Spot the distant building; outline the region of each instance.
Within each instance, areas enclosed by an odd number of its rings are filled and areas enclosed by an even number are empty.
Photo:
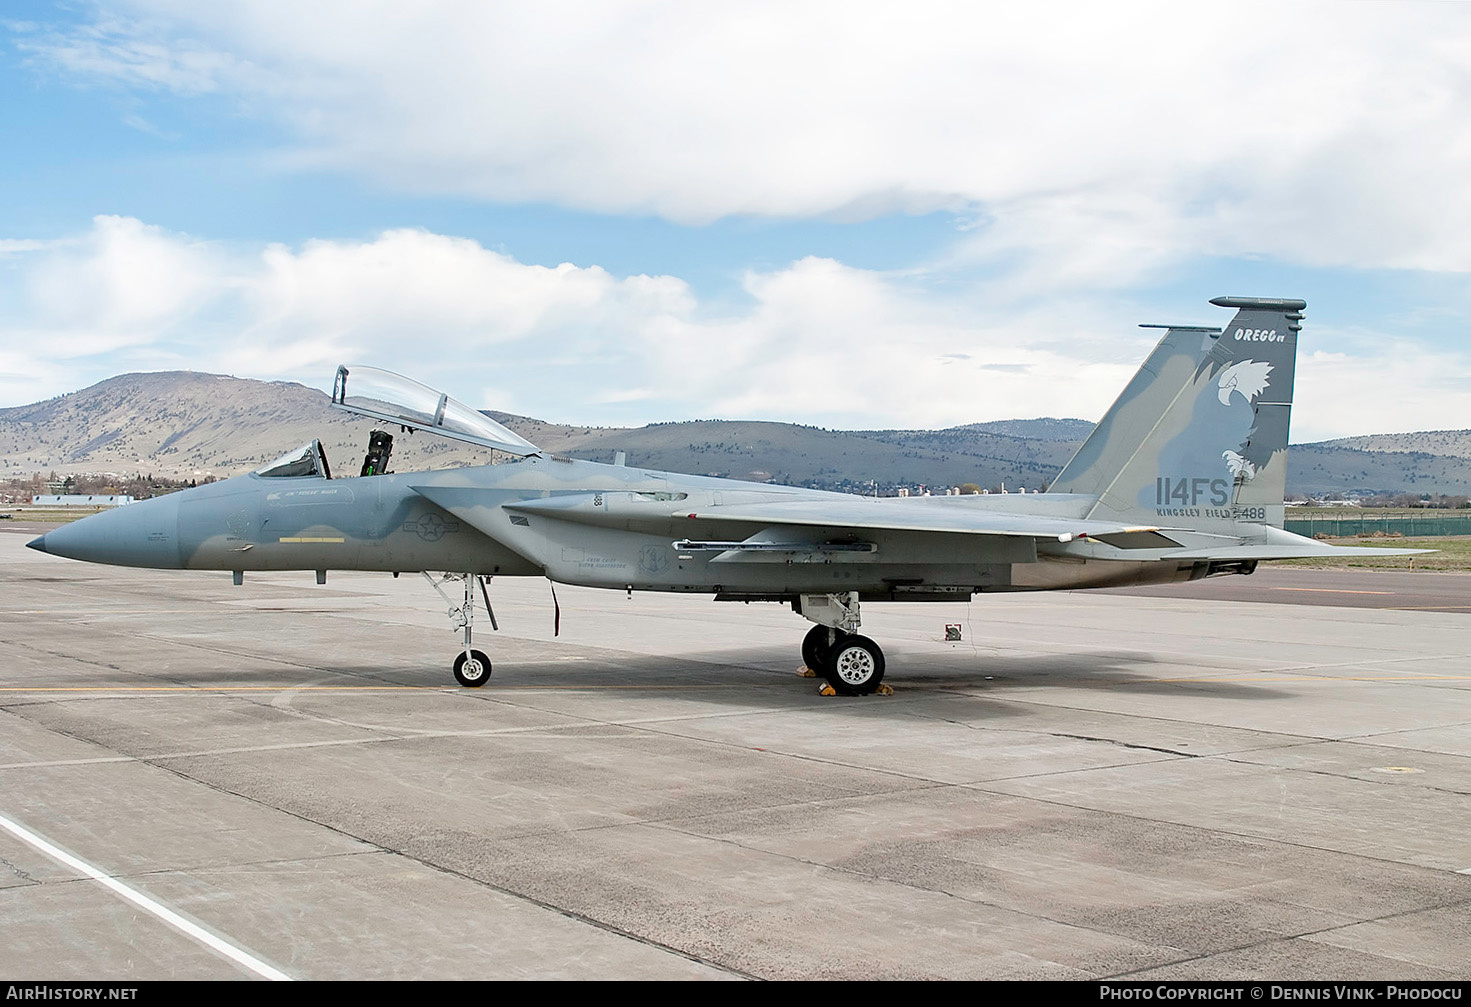
[[[74,507],[112,507],[130,504],[135,500],[131,495],[86,494],[36,494],[31,501],[32,506]]]

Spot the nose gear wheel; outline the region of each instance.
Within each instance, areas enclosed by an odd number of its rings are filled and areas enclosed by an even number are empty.
[[[463,652],[459,654],[454,663],[453,672],[456,679],[462,686],[471,687],[483,686],[491,676],[492,666],[488,657],[483,651],[472,650],[467,653]]]

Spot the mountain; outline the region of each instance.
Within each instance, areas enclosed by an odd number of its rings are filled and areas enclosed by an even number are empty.
[[[1318,495],[1341,493],[1353,490],[1363,493],[1423,493],[1471,496],[1471,430],[1444,430],[1404,433],[1364,435],[1295,446],[1289,451],[1288,486],[1303,494]]]
[[[257,468],[287,450],[315,436],[321,438],[332,460],[344,465],[356,453],[359,465],[366,441],[363,422],[330,408],[328,396],[316,389],[288,382],[265,382],[191,372],[160,372],[121,375],[76,392],[32,405],[0,409],[0,475],[28,475],[34,471],[142,473],[179,478],[232,475]],[[488,459],[490,452],[449,451],[434,438],[403,439],[405,460],[429,465],[450,454],[460,465]]]
[[[1457,430],[1427,431],[1410,433],[1376,434],[1343,438],[1319,442],[1319,446],[1361,451],[1440,455],[1471,458],[1471,430]]]
[[[987,487],[1007,483],[1010,488],[1040,489],[1055,473],[1077,444],[1064,442],[1046,442],[967,431],[838,431],[783,423],[752,421],[696,421],[655,424],[635,429],[574,429],[562,443],[542,440],[515,426],[515,417],[502,420],[539,445],[576,457],[610,462],[618,450],[625,451],[632,466],[842,489],[860,489],[875,481],[881,488],[899,485],[950,486],[968,482]]]
[[[252,470],[314,436],[321,439],[338,474],[357,474],[372,423],[330,408],[328,395],[304,385],[177,371],[121,375],[76,392],[31,405],[0,409],[0,478],[35,473],[139,473],[178,478],[222,477]],[[1051,480],[1093,426],[1086,420],[1049,418],[978,423],[937,430],[832,430],[778,422],[710,420],[650,424],[639,428],[576,426],[492,411],[488,414],[549,452],[606,462],[625,451],[628,464],[641,467],[861,491],[901,485],[943,487],[973,483],[984,488],[1041,489]],[[1379,434],[1294,446],[1289,455],[1288,493],[1377,492],[1471,493],[1471,430]],[[494,460],[490,451],[421,434],[395,436],[394,470],[485,464]]]
[[[0,409],[0,475],[29,475],[36,471],[141,473],[176,478],[221,477],[251,470],[314,436],[320,438],[338,472],[357,472],[372,423],[330,408],[327,394],[290,382],[267,382],[191,372],[124,374],[76,392],[31,405]],[[839,431],[775,422],[710,420],[652,424],[641,428],[575,426],[493,411],[488,414],[550,452],[609,462],[622,450],[634,466],[845,488],[870,484],[977,485],[1039,488],[1056,472],[1091,425],[1081,420],[1010,421],[934,431]],[[395,436],[394,470],[489,463],[492,452],[422,434]],[[1003,431],[1030,428],[1045,434],[1041,439]]]

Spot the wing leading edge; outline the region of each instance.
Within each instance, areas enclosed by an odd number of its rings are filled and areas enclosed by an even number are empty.
[[[1148,536],[1150,541],[1168,547],[1179,547],[1183,544],[1161,535],[1158,527],[1105,521],[1012,513],[951,505],[924,505],[921,498],[903,502],[856,497],[849,500],[808,500],[729,506],[714,506],[688,511],[673,511],[671,517],[707,522],[765,526],[780,525],[859,531],[920,532],[924,533],[997,536],[1055,540],[1064,544],[1076,539],[1105,536],[1126,542],[1130,536]]]

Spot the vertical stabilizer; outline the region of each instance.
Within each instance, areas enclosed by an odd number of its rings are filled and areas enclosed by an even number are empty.
[[[1292,399],[1297,338],[1305,302],[1300,300],[1234,297],[1220,297],[1210,303],[1239,310],[1225,330],[1172,326],[1050,489],[1099,496],[1090,516],[1181,527],[1227,527],[1239,521],[1282,526],[1289,422]]]

